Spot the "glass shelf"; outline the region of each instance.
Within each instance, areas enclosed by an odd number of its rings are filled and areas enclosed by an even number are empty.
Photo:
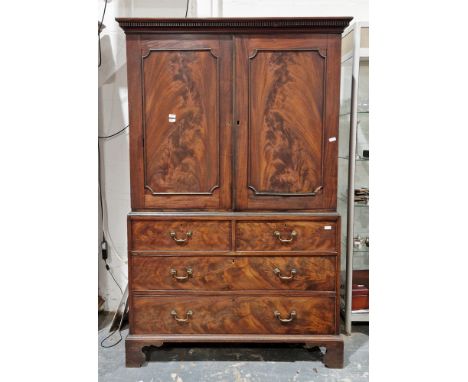
[[[369,113],[369,111],[359,111],[358,110],[357,115],[368,115]],[[340,117],[344,116],[348,116],[352,113],[348,112],[347,113],[343,113],[339,115]]]
[[[369,322],[369,310],[363,310],[361,311],[352,311],[351,316],[352,321],[355,322]]]
[[[360,161],[364,162],[368,162],[369,160],[369,158],[361,157],[362,156],[357,156],[355,160],[359,162]],[[347,156],[340,156],[337,158],[342,159],[348,160],[350,158]]]
[[[355,310],[351,311],[351,318],[352,322],[369,322],[369,309],[364,309],[362,310]],[[342,296],[341,298],[341,313],[344,317],[345,315],[345,302]]]
[[[362,203],[355,202],[354,205],[356,207],[369,207],[369,203],[366,204]],[[345,203],[347,203],[347,197],[343,196],[337,196],[339,197],[337,198]]]

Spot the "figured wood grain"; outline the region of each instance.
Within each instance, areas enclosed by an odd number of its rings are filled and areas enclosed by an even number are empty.
[[[339,38],[318,34],[301,35],[291,34],[279,39],[272,39],[267,36],[255,35],[235,36],[235,105],[237,126],[235,139],[236,147],[236,176],[235,203],[238,210],[307,210],[336,211],[337,160],[333,160],[337,155],[339,92],[339,62],[340,48],[337,44]]]
[[[239,221],[236,225],[236,251],[277,251],[281,252],[296,251],[335,251],[337,247],[336,232],[337,226],[334,221],[315,222],[307,221],[266,221],[262,222],[254,221]],[[292,231],[298,233],[291,242],[282,243],[274,234],[275,231],[279,231],[282,239],[290,239]],[[331,229],[324,228],[329,226]]]
[[[247,257],[243,256],[229,257],[202,256],[178,257],[153,257],[138,255],[131,256],[132,270],[131,286],[133,291],[162,290],[210,290],[214,291],[223,290],[238,290],[236,291],[261,289],[278,290],[301,290],[334,291],[336,273],[334,256],[300,257],[284,257],[280,256],[260,257]],[[274,272],[275,267],[281,270],[281,276],[290,276],[292,268],[297,271],[292,280],[282,280]],[[172,269],[176,270],[178,276],[185,276],[189,267],[193,273],[185,280],[177,280],[171,274]]]
[[[219,171],[218,96],[218,58],[209,50],[152,50],[143,58],[145,130],[145,186],[153,193],[211,193],[218,185]],[[170,114],[175,115],[175,122],[169,122]]]
[[[317,50],[257,50],[249,59],[249,156],[250,164],[249,171],[250,187],[255,193],[272,194],[278,193],[291,195],[298,194],[313,193],[322,186],[322,164],[324,81],[326,58]]]
[[[131,190],[133,211],[150,208],[167,209],[191,209],[225,210],[231,207],[231,149],[232,95],[231,87],[232,68],[231,64],[232,40],[226,36],[206,36],[195,40],[189,35],[178,35],[165,39],[137,35],[127,39],[128,63],[128,75],[132,82],[129,86],[129,108],[131,116],[130,133],[130,154],[132,165]],[[169,122],[169,114],[175,114],[175,122]]]
[[[199,250],[208,251],[228,251],[231,247],[231,221],[191,221],[187,220],[165,221],[147,221],[137,220],[131,222],[130,228],[132,231],[132,242],[129,243],[131,250],[178,251],[195,251]],[[171,232],[176,232],[176,239],[187,239],[182,243],[177,243],[171,236]],[[191,236],[187,237],[187,232],[191,232]]]
[[[134,296],[134,330],[132,334],[219,334],[223,333],[232,334],[334,334],[335,329],[335,296],[317,296],[311,295],[300,297],[278,296],[200,296],[196,298],[177,296],[161,296],[157,297]],[[273,313],[277,310],[282,314],[282,318],[287,318],[291,311],[295,310],[297,314],[296,319],[289,323],[280,323]],[[172,309],[176,311],[179,318],[186,318],[186,312],[190,310],[194,312],[187,322],[177,322],[171,314]]]

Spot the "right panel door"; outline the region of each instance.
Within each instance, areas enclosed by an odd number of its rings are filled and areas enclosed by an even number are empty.
[[[235,37],[235,122],[236,140],[235,169],[236,189],[235,208],[259,210],[336,210],[339,92],[340,60],[340,35],[281,35],[274,39],[268,35]]]

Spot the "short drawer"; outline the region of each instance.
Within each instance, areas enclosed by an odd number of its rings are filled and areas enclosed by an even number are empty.
[[[271,221],[240,221],[236,223],[236,251],[336,251],[337,245],[337,225],[336,221]]]
[[[139,296],[133,296],[132,328],[134,334],[307,334],[334,334],[335,326],[335,296],[319,296],[315,295],[297,297],[281,296],[244,295],[234,296],[221,295],[205,296]]]
[[[131,286],[133,291],[182,289],[183,290],[211,290],[215,291],[228,290],[261,290],[261,289],[334,291],[336,287],[336,256],[330,256],[248,256],[237,256],[233,257],[223,256],[193,256],[167,257],[136,255],[131,256],[132,275]]]
[[[131,238],[130,249],[134,251],[227,251],[231,248],[231,221],[225,221],[166,220],[131,220]]]

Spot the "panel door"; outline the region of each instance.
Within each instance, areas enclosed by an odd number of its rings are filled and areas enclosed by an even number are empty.
[[[232,93],[231,89],[232,63],[232,41],[228,38],[209,36],[169,35],[144,35],[140,36],[128,36],[128,65],[131,140],[132,192],[132,209],[229,209],[231,205],[231,151]]]
[[[288,210],[336,210],[338,122],[340,59],[340,36],[314,35],[282,35],[275,38],[268,36],[242,36],[235,39],[236,65],[235,115],[236,141],[236,209]]]

